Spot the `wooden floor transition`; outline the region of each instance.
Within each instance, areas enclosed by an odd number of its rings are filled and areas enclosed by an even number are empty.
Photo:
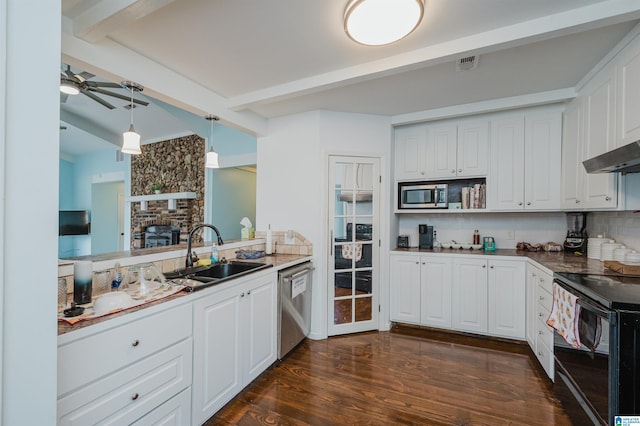
[[[429,331],[395,327],[391,332],[373,332],[334,337],[319,341],[307,340],[281,362],[275,364],[209,420],[205,425],[475,425],[545,425],[572,425],[558,401],[554,398],[549,382],[526,345],[517,344]]]

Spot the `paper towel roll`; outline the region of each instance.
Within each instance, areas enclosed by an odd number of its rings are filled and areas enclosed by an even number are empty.
[[[272,253],[272,231],[270,225],[269,226],[266,233],[266,247],[265,251],[267,255],[273,254]]]

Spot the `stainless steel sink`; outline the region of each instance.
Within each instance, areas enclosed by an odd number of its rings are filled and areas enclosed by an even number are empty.
[[[171,273],[165,274],[166,278],[176,284],[183,285],[190,287],[193,291],[217,284],[264,269],[272,267],[272,264],[267,264],[248,262],[231,261],[227,263],[217,263],[209,266],[188,268]]]

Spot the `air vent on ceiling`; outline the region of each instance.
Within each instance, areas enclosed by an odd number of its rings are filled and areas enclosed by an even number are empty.
[[[471,70],[477,68],[479,56],[475,55],[474,56],[470,56],[462,58],[459,58],[456,62],[456,71],[466,71]]]

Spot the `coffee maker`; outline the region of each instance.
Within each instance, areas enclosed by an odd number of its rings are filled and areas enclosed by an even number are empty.
[[[419,249],[432,249],[434,240],[434,233],[433,226],[429,226],[425,224],[419,224]]]
[[[578,252],[586,254],[587,244],[586,221],[586,213],[578,212],[573,212],[569,213],[566,213],[568,230],[566,238],[564,242],[564,251],[567,252],[577,253]]]

